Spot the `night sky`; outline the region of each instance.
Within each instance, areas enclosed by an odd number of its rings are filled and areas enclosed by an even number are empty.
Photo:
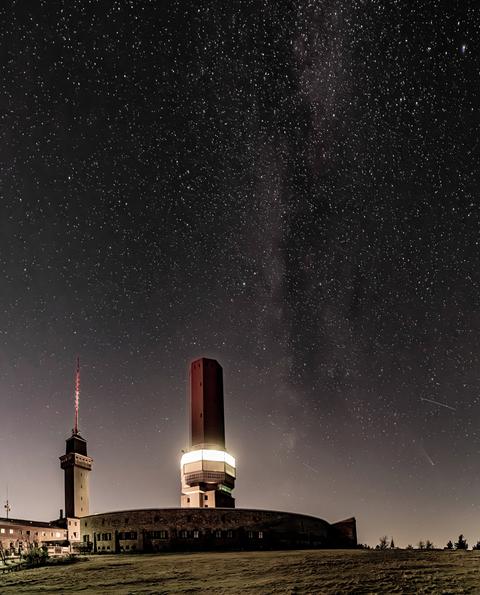
[[[238,459],[237,507],[300,511],[333,521],[356,516],[360,541],[375,544],[384,533],[403,546],[430,538],[440,547],[463,532],[472,546],[480,537],[480,343],[479,158],[480,8],[470,1],[384,0],[104,1],[7,1],[0,8],[1,63],[0,92],[0,500],[9,492],[13,518],[54,519],[63,505],[63,476],[58,461],[73,426],[74,373],[77,353],[83,366],[79,425],[95,463],[91,476],[91,511],[179,506],[181,449],[187,447],[188,362],[199,356],[215,357],[224,368],[227,449]]]

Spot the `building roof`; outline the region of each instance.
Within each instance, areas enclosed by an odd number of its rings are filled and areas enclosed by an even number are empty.
[[[6,524],[27,526],[42,527],[46,528],[57,527],[59,526],[59,520],[47,522],[43,521],[38,521],[23,519],[14,519],[10,518],[0,517],[0,524]]]

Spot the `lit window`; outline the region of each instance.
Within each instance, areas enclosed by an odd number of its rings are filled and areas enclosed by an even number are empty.
[[[56,532],[56,537],[59,538],[61,534],[59,533],[61,532]]]
[[[215,536],[216,538],[220,538],[222,537],[222,533],[221,530],[216,530],[215,532]]]
[[[252,539],[253,537],[253,531],[249,531],[248,534],[248,538]]]
[[[3,528],[1,528],[0,531],[0,533],[4,534],[5,533],[5,529]]]
[[[259,539],[263,539],[263,532],[261,531],[259,531],[258,536]]]
[[[13,534],[14,532],[14,530],[13,529],[9,529],[9,534]]]
[[[197,530],[196,529],[193,533],[193,537],[195,538],[199,538],[199,531]]]

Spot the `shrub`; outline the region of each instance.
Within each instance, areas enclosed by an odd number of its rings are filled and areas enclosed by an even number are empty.
[[[388,537],[386,536],[382,536],[384,537],[381,537],[378,545],[377,548],[381,550],[385,550],[388,548],[389,544]]]
[[[48,558],[48,551],[46,547],[32,546],[24,556],[26,562],[28,566],[36,566],[44,564]]]
[[[458,540],[455,544],[455,548],[459,550],[467,550],[468,548],[468,544],[464,538],[463,534],[460,534]]]

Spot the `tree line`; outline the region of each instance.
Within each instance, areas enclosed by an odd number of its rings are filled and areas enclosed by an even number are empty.
[[[436,550],[440,549],[451,550],[468,550],[468,544],[463,534],[460,534],[457,541],[453,542],[449,540],[444,548],[437,548],[431,540],[420,540],[415,549],[413,545],[409,544],[405,549],[410,550],[416,549],[421,550]],[[389,540],[388,536],[384,536],[379,539],[379,543],[375,546],[374,550],[403,549],[396,547],[393,537]],[[480,550],[480,539],[472,549],[475,550]],[[368,546],[364,545],[363,548],[368,549],[373,549]]]

